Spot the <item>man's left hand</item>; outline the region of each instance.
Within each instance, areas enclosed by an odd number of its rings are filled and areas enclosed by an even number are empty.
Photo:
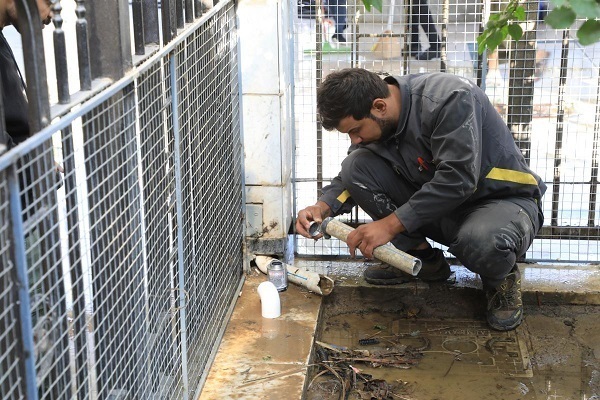
[[[398,234],[405,230],[403,225],[394,213],[384,218],[358,227],[348,235],[346,242],[349,248],[350,254],[354,259],[356,249],[359,249],[364,256],[368,258],[373,258],[373,253],[374,249],[389,242]]]

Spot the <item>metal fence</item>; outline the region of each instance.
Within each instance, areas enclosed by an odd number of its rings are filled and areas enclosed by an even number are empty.
[[[600,116],[600,44],[582,46],[577,40],[575,30],[554,30],[542,21],[551,6],[547,1],[524,2],[528,20],[523,39],[518,42],[506,41],[498,53],[478,55],[476,39],[490,14],[506,3],[486,0],[414,0],[406,1],[384,0],[382,12],[366,9],[361,1],[343,1],[300,0],[295,15],[296,79],[296,203],[300,209],[315,202],[320,189],[336,176],[349,145],[349,139],[337,133],[323,132],[316,119],[315,108],[316,88],[330,71],[353,66],[363,67],[375,72],[401,75],[421,72],[442,71],[470,78],[484,89],[511,129],[517,143],[532,166],[549,186],[543,200],[545,224],[526,256],[531,260],[553,262],[600,262],[600,218],[597,199]],[[306,255],[348,255],[347,246],[334,239],[315,242],[298,237],[297,252]],[[430,60],[418,60],[410,54],[411,50],[426,50],[432,41],[439,43],[439,56]],[[370,218],[359,209],[347,218],[355,224]],[[340,32],[340,22],[346,18],[346,29]]]
[[[190,0],[133,1],[130,11],[126,1],[77,2],[76,32],[81,90],[69,94],[67,70],[56,67],[58,103],[49,108],[39,31],[23,37],[33,137],[0,156],[0,399],[118,399],[195,398],[204,380],[243,277],[244,244],[242,147],[239,114],[239,75],[234,3],[226,0],[208,9]],[[66,61],[60,3],[55,1],[55,60]],[[34,10],[35,0],[18,2],[21,10]],[[128,41],[131,23],[134,27],[134,44]],[[91,35],[88,48],[86,34],[107,31],[99,37]],[[64,175],[56,171],[54,161],[64,166]]]

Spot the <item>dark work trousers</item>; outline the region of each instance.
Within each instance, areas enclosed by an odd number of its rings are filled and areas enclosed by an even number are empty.
[[[440,46],[440,40],[426,0],[412,0],[411,13],[411,46],[412,50],[417,51],[419,50],[419,24],[423,29],[429,42],[430,48],[433,50],[439,50]]]
[[[465,205],[453,210],[448,210],[448,214],[412,233],[404,232],[396,236],[392,241],[393,246],[403,251],[414,249],[428,238],[448,247],[448,251],[458,258],[468,269],[480,275],[485,287],[497,287],[514,266],[518,257],[522,256],[528,249],[541,225],[543,218],[536,201],[532,199],[518,197],[486,200],[473,204]],[[408,200],[417,189],[394,171],[388,162],[367,149],[356,149],[342,163],[342,182],[356,203],[374,220],[379,220],[389,215]]]
[[[347,11],[346,0],[326,0],[325,2],[327,9],[327,15],[335,21],[335,33],[342,33],[347,26]]]

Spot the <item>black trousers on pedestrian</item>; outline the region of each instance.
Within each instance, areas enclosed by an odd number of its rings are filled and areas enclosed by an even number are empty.
[[[480,275],[485,287],[497,287],[511,270],[519,257],[525,254],[543,222],[543,216],[537,203],[533,198],[509,197],[498,199],[491,199],[463,205],[457,209],[449,210],[443,217],[424,226],[412,233],[405,232],[396,236],[392,241],[393,245],[403,251],[413,249],[425,242],[427,238],[447,246],[449,251],[470,270]],[[396,172],[386,160],[367,149],[362,148],[354,151],[343,161],[341,175],[342,181],[356,203],[374,220],[379,220],[389,215],[400,206],[408,201],[417,189]]]
[[[440,40],[433,20],[430,11],[427,0],[412,0],[411,11],[411,44],[414,49],[418,51],[419,43],[419,25],[422,27],[426,35],[432,50],[439,50],[440,44]]]

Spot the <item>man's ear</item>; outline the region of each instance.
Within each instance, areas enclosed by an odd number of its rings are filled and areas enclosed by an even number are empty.
[[[375,115],[380,118],[384,116],[387,110],[387,104],[385,100],[381,98],[376,98],[378,99],[373,100],[372,106],[372,110],[371,112]]]

